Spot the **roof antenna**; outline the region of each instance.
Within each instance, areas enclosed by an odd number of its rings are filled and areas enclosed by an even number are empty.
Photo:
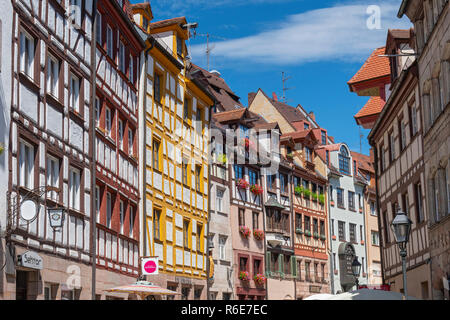
[[[288,98],[287,100],[286,93],[287,91],[292,89],[294,88],[287,88],[286,86],[286,82],[293,77],[290,76],[286,77],[286,73],[284,72],[282,72],[282,76],[283,90],[283,94],[281,98],[281,99],[283,103],[287,103]]]
[[[227,38],[211,35],[210,33],[204,34],[196,33],[195,36],[199,36],[206,37],[207,39],[206,55],[207,59],[207,71],[209,72],[211,71],[210,66],[210,60],[212,52],[215,47],[215,44],[210,45],[210,38],[214,38],[222,40],[228,40]]]

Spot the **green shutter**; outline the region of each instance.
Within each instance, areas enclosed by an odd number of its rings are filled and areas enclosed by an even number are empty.
[[[284,272],[284,256],[283,254],[279,254],[278,260],[279,264],[279,272],[282,273]]]
[[[291,272],[293,277],[297,277],[297,267],[296,258],[295,256],[291,256],[291,263],[292,269],[291,267],[292,272]]]

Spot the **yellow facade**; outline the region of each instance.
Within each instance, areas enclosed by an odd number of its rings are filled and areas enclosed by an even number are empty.
[[[176,24],[159,29],[150,29],[158,44],[147,41],[145,76],[145,102],[143,115],[145,119],[145,146],[144,156],[146,165],[143,174],[145,181],[145,235],[143,256],[159,256],[159,273],[175,276],[206,279],[206,263],[208,207],[208,144],[209,110],[213,102],[209,96],[186,76],[188,69],[184,61],[185,49],[182,56],[176,54],[177,35],[182,39],[183,47],[187,33]],[[182,63],[183,68],[179,68],[175,60]],[[172,49],[166,42],[173,40]],[[168,50],[174,59],[167,57]],[[158,38],[159,34],[164,34],[164,38]]]

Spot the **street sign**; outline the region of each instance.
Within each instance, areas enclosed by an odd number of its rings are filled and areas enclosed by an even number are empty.
[[[145,275],[158,275],[159,273],[158,263],[159,261],[158,257],[151,257],[147,258],[142,258],[142,264],[141,262],[142,268],[142,274]]]
[[[43,269],[43,260],[37,253],[30,251],[28,251],[18,256],[18,265],[23,267],[32,269],[41,270]]]

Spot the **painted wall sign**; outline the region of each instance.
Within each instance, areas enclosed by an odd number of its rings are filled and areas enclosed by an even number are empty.
[[[153,257],[149,258],[143,258],[142,261],[141,266],[142,264],[142,274],[145,275],[158,275],[159,273],[158,263],[159,261],[158,257]]]
[[[42,270],[43,268],[43,260],[37,253],[30,251],[28,251],[18,256],[18,265],[24,267],[38,270]]]

